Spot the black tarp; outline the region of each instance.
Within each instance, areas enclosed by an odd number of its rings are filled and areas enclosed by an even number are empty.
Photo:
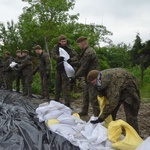
[[[15,92],[11,92],[4,90],[0,90],[0,150],[79,150],[79,148],[73,145],[63,137],[59,135],[48,130],[48,129],[45,124],[46,123],[41,123],[39,122],[37,116],[36,118],[35,109],[39,106],[35,104],[34,104],[28,99]]]

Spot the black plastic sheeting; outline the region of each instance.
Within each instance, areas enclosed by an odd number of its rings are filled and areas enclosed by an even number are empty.
[[[15,92],[11,92],[4,90],[0,90],[0,150],[79,150],[79,147],[77,147],[73,145],[63,137],[59,135],[48,130],[48,129],[45,124],[46,123],[41,123],[39,122],[37,116],[36,118],[35,109],[39,106],[34,104],[33,104],[26,98]]]

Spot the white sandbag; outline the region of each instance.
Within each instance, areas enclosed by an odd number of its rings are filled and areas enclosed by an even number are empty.
[[[68,78],[73,77],[75,73],[75,71],[73,67],[67,62],[64,61],[63,64],[64,62],[64,68]]]
[[[56,111],[50,111],[46,114],[43,116],[44,120],[46,121],[50,119],[58,118],[62,113],[62,111],[54,110]]]
[[[64,61],[68,61],[66,60],[70,59],[70,57],[68,53],[62,48],[59,47],[59,55],[62,57],[64,57]]]
[[[9,65],[12,69],[13,68],[18,64],[15,62],[11,62],[11,64]]]
[[[141,143],[136,149],[137,150],[150,150],[150,135],[146,140]]]
[[[59,120],[60,124],[65,124],[72,125],[76,125],[74,120],[73,116],[67,114],[64,114],[60,115],[57,119]]]

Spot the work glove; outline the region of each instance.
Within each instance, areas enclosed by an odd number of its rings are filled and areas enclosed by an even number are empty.
[[[70,84],[74,84],[75,82],[75,78],[73,77],[71,77],[69,78]]]
[[[104,120],[99,117],[97,120],[91,120],[90,123],[94,124],[103,122]]]

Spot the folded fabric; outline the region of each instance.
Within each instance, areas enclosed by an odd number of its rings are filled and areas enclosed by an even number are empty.
[[[13,68],[18,64],[15,62],[11,62],[11,64],[9,65],[12,69]]]

